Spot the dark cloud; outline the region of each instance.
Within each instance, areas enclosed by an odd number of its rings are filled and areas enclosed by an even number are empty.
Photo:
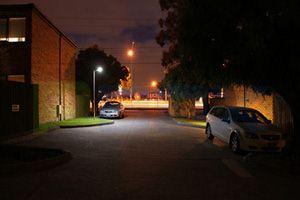
[[[130,27],[124,28],[122,32],[120,33],[120,37],[127,38],[125,39],[130,39],[137,42],[142,43],[150,40],[154,40],[155,37],[157,33],[157,25],[151,24],[147,24],[149,25],[143,25],[134,27]]]
[[[71,40],[76,41],[76,44],[80,47],[85,47],[90,46],[94,44],[100,44],[107,40],[103,37],[101,37],[97,34],[83,33],[79,33],[71,32],[66,34]]]

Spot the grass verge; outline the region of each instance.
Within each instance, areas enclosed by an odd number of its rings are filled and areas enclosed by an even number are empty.
[[[195,120],[191,119],[181,118],[174,118],[174,120],[178,123],[185,125],[189,125],[194,126],[204,127],[206,126],[206,122],[204,121]]]
[[[59,126],[70,127],[83,126],[100,125],[110,123],[114,122],[112,121],[114,120],[103,119],[99,118],[88,117],[84,118],[78,118],[62,121],[59,124]]]

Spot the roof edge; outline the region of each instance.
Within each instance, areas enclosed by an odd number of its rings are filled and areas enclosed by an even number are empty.
[[[28,10],[26,9],[33,11],[31,12],[36,12],[41,18],[45,20],[45,22],[49,24],[53,29],[65,38],[71,44],[77,49],[78,49],[78,46],[59,29],[50,21],[48,17],[47,17],[38,9],[36,5],[32,3],[27,3],[29,4],[5,4],[1,5],[0,3],[0,12],[1,10],[12,9],[21,9]]]

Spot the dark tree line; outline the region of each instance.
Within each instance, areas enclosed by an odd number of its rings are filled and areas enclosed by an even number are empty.
[[[201,0],[160,0],[161,9],[166,13],[166,17],[159,21],[161,30],[156,39],[161,46],[167,46],[169,50],[163,53],[162,65],[170,70],[163,82],[167,85],[173,81],[179,83],[174,78],[170,79],[171,73],[178,73],[185,85],[197,85],[203,88],[203,95],[211,88],[219,85],[228,86],[236,84],[249,86],[256,90],[263,88],[262,92],[277,91],[289,105],[293,113],[296,136],[299,129],[299,117],[298,112],[300,108],[299,99],[300,85],[297,79],[300,66],[300,2],[296,0]],[[189,71],[188,75],[181,73],[183,71]],[[169,89],[174,90],[173,86],[169,84]]]
[[[126,67],[121,65],[121,64],[116,58],[111,55],[107,55],[104,51],[100,50],[96,45],[80,51],[76,60],[76,81],[87,84],[91,91],[93,91],[93,71],[99,66],[103,67],[103,71],[101,74],[96,72],[96,88],[95,90],[98,101],[104,94],[114,91],[118,91],[118,87],[121,83],[121,80],[127,80],[128,75],[129,73]]]

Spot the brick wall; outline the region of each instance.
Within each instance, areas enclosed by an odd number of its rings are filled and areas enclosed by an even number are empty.
[[[225,88],[224,91],[224,99],[215,99],[211,100],[211,105],[220,105],[235,106],[239,106],[243,107],[244,106],[256,109],[260,111],[263,114],[269,119],[273,121],[273,95],[267,96],[269,95],[263,95],[259,93],[254,92],[251,88],[245,88],[245,92],[243,87],[233,87],[231,88]]]
[[[33,11],[32,18],[32,49],[31,54],[32,60],[31,67],[31,80],[33,84],[39,84],[39,119],[40,123],[59,120],[59,117],[57,113],[57,106],[59,103],[59,61],[60,33],[55,29],[37,13]],[[74,57],[76,49],[73,45],[65,41],[66,39],[62,38],[61,43],[61,88],[62,96],[61,94],[62,109],[62,119],[73,118],[75,117],[75,69]]]
[[[282,129],[286,133],[291,134],[293,130],[293,118],[289,106],[279,94],[275,93],[271,95],[263,95],[254,91],[250,88],[245,88],[244,92],[244,87],[233,87],[231,88],[224,88],[224,98],[220,99],[211,99],[210,104],[211,106],[216,105],[239,106],[244,106],[256,109],[265,115],[268,119],[272,120],[272,123],[276,125]]]
[[[61,65],[62,87],[62,96],[63,114],[63,119],[67,119],[74,118],[76,114],[76,98],[75,89],[76,85],[75,74],[75,57],[76,49],[64,38],[62,38],[61,43],[62,52],[61,59]]]

